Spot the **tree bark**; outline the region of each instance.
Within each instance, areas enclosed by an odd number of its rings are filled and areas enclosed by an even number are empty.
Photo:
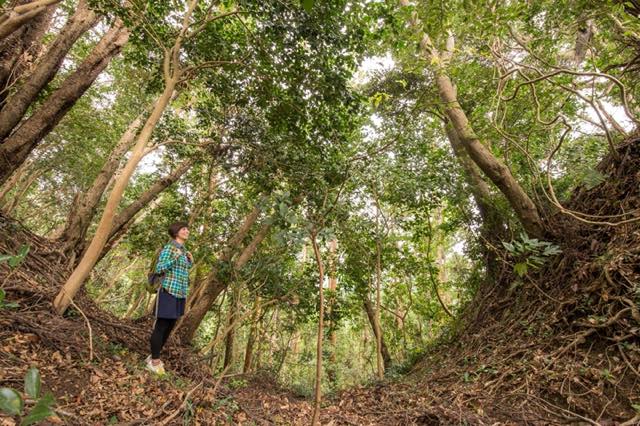
[[[335,385],[337,382],[337,359],[336,355],[337,347],[337,340],[336,325],[332,318],[333,308],[333,304],[335,300],[335,294],[337,290],[336,261],[337,240],[333,239],[329,244],[329,254],[330,258],[329,269],[329,290],[331,290],[334,296],[331,300],[327,307],[328,318],[330,319],[329,327],[330,331],[329,338],[330,351],[329,356],[329,364],[327,370],[329,381]]]
[[[137,132],[143,120],[143,114],[140,114],[128,127],[111,153],[93,182],[92,186],[86,191],[78,195],[71,206],[65,226],[58,239],[64,252],[68,252],[72,250],[78,252],[77,247],[83,246],[82,241],[86,238],[86,233],[95,214],[100,201],[109,183],[113,177],[126,153],[130,148],[135,139]]]
[[[243,366],[243,374],[247,374],[251,371],[252,365],[253,350],[258,332],[259,321],[261,317],[261,300],[260,296],[256,296],[253,314],[252,313],[251,324],[249,334],[246,347]]]
[[[376,338],[376,345],[377,375],[379,380],[383,380],[385,368],[382,350],[382,342],[381,317],[381,286],[382,282],[381,271],[381,245],[379,237],[376,238],[376,264],[375,268],[376,274],[376,307],[374,315],[375,315],[375,325],[378,329],[375,334]],[[379,213],[379,205],[377,205]]]
[[[117,21],[114,25],[103,37],[89,55],[80,65],[62,84],[56,91],[50,95],[37,111],[20,125],[0,146],[0,183],[4,182],[10,173],[22,164],[37,145],[57,124],[67,112],[93,83],[97,77],[106,67],[112,58],[118,54],[129,37],[129,30],[124,27],[121,21]]]
[[[377,322],[377,317],[375,313],[375,310],[367,297],[363,297],[363,305],[368,319],[377,340],[380,335],[380,346],[385,369],[387,369],[391,366],[392,360],[389,352],[385,342],[381,327]]]
[[[232,290],[229,305],[229,311],[227,321],[227,330],[225,338],[225,350],[223,364],[223,369],[227,369],[234,361],[235,332],[236,326],[238,305],[240,294],[240,286],[236,285]]]
[[[477,167],[469,157],[460,140],[455,130],[451,124],[447,124],[445,127],[446,134],[456,157],[461,165],[474,200],[478,208],[482,222],[481,231],[481,236],[485,240],[483,245],[488,277],[494,277],[499,268],[499,261],[497,256],[496,249],[501,239],[505,236],[506,230],[500,213],[492,201],[492,195],[489,186],[481,176]]]
[[[0,109],[4,104],[10,88],[14,83],[20,79],[24,71],[39,57],[42,44],[42,38],[47,31],[50,25],[52,17],[57,5],[50,6],[31,20],[28,24],[16,31],[0,42]],[[24,0],[17,2],[23,4],[27,2]]]
[[[13,8],[1,16],[0,17],[0,39],[4,39],[15,31],[19,29],[24,25],[46,11],[47,8],[55,4],[60,2],[60,0],[36,0],[28,3],[18,5]]]
[[[182,341],[189,343],[192,341],[196,331],[206,314],[213,305],[218,296],[231,283],[221,281],[219,277],[219,268],[214,267],[207,277],[203,288],[198,299],[194,302],[189,311],[183,317],[179,325],[182,335]],[[269,232],[271,226],[271,222],[265,222],[250,242],[238,256],[231,266],[233,270],[241,269],[250,259]],[[241,234],[246,234],[251,226],[257,219],[257,213],[254,216],[255,208],[245,219],[239,230],[230,240],[225,251],[219,260],[225,262],[229,262],[233,253],[233,249],[242,242]]]
[[[45,86],[52,80],[58,71],[66,55],[79,38],[99,21],[99,17],[90,9],[85,0],[81,0],[76,11],[69,19],[47,51],[34,66],[33,72],[25,78],[19,89],[6,99],[6,103],[0,112],[0,140],[6,139],[14,128],[19,124],[28,109],[36,99]]]

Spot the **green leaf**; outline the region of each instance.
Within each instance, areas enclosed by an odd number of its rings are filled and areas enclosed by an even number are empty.
[[[515,251],[513,244],[504,242],[502,243],[506,250],[512,253]]]
[[[307,13],[309,13],[312,11],[314,4],[314,0],[301,0],[303,8],[304,8]]]
[[[6,294],[4,290],[5,289],[0,288],[0,306],[2,306],[5,299]]]
[[[22,398],[14,389],[4,387],[0,389],[0,410],[10,415],[17,415],[21,413],[24,404]]]
[[[3,254],[5,255],[0,255],[0,263],[5,262],[13,258],[13,256],[11,255]]]
[[[27,245],[22,245],[18,253],[18,256],[22,259],[24,259],[28,253],[30,249],[31,248]]]
[[[24,387],[25,393],[34,399],[38,398],[41,388],[41,379],[39,370],[36,368],[30,368],[27,372],[25,376],[24,383]]]
[[[38,400],[36,404],[30,412],[25,416],[20,424],[23,426],[27,426],[41,421],[55,414],[51,407],[55,403],[52,393],[48,393]]]
[[[522,277],[527,274],[528,266],[526,263],[522,262],[519,263],[516,263],[514,266],[514,270],[518,276]]]

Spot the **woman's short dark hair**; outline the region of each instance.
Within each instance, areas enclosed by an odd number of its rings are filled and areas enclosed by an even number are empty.
[[[175,239],[177,236],[179,231],[183,228],[188,227],[188,222],[179,221],[171,224],[168,229],[168,232],[171,237]]]

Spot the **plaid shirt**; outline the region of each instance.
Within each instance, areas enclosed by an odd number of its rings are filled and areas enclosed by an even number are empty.
[[[167,273],[162,281],[162,287],[172,295],[179,298],[186,298],[189,288],[189,269],[193,266],[187,257],[184,246],[172,240],[164,246],[159,256],[155,271],[157,273]]]

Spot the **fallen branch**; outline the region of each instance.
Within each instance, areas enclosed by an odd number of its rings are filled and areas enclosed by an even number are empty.
[[[171,414],[161,422],[159,424],[163,426],[167,425],[170,422],[185,408],[190,397],[193,393],[196,390],[202,385],[202,381],[199,384],[194,387],[186,394],[184,399],[181,405]]]

